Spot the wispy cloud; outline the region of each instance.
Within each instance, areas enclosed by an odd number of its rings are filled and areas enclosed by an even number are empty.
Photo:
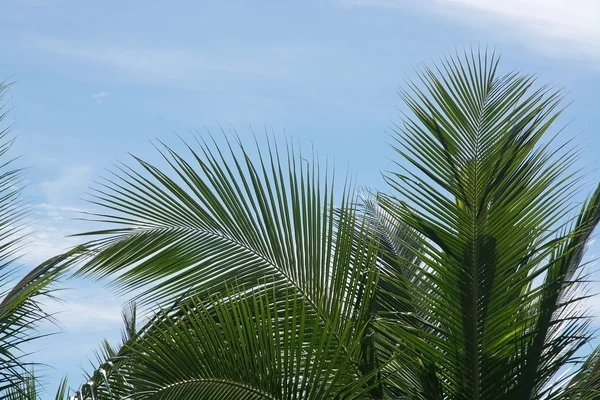
[[[99,42],[36,36],[30,36],[24,39],[32,48],[82,62],[91,63],[113,71],[130,74],[138,79],[162,82],[170,82],[186,78],[201,76],[201,72],[217,72],[251,74],[275,77],[285,75],[284,71],[271,59],[259,57],[252,57],[246,58],[242,56],[218,54],[198,49],[176,48],[168,48],[135,44],[112,44],[108,42]]]
[[[92,98],[96,100],[98,103],[102,103],[103,102],[103,98],[107,97],[111,94],[103,91],[100,92],[92,94]]]
[[[539,51],[555,56],[566,56],[570,57],[582,55],[596,59],[600,59],[600,2],[595,0],[434,0],[427,0],[420,3],[420,7],[449,17],[497,31],[499,35],[507,36]],[[355,6],[367,6],[393,8],[409,7],[408,0],[342,0],[343,4]]]
[[[75,218],[81,217],[81,211],[73,207],[54,206],[43,203],[34,206],[31,221],[24,229],[22,233],[26,234],[26,244],[22,252],[21,261],[28,267],[32,267],[81,243],[81,238],[69,237],[71,235],[85,230],[84,224],[79,221],[75,221]]]
[[[41,184],[41,189],[46,198],[46,202],[57,205],[72,199],[72,193],[82,194],[91,182],[92,168],[88,165],[78,164],[74,165],[63,166],[60,170],[59,174],[56,178],[46,181]]]
[[[67,332],[78,332],[105,331],[114,329],[120,325],[121,321],[121,305],[123,300],[110,295],[107,291],[100,288],[80,287],[82,288],[73,288],[62,291],[60,296],[61,301],[52,300],[46,301],[43,305],[45,311],[53,315],[61,327]]]
[[[23,232],[27,235],[26,245],[23,250],[22,261],[29,267],[36,265],[56,255],[73,247],[82,242],[80,238],[68,237],[71,235],[85,230],[90,227],[85,222],[76,220],[82,217],[82,212],[88,211],[72,205],[74,200],[85,191],[91,180],[91,167],[87,165],[71,165],[71,166],[59,169],[56,177],[30,187],[37,193],[43,195],[43,200],[33,206],[30,220]]]

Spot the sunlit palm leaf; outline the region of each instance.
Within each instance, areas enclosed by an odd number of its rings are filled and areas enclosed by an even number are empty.
[[[199,141],[197,150],[189,146],[190,156],[189,161],[166,146],[162,153],[172,169],[172,176],[137,158],[145,175],[123,166],[116,178],[103,184],[96,192],[95,201],[109,210],[115,210],[115,215],[98,215],[102,221],[118,225],[113,229],[93,233],[111,235],[94,243],[97,252],[80,271],[95,276],[116,275],[119,288],[123,290],[144,287],[156,282],[142,296],[142,302],[173,299],[192,288],[205,293],[218,293],[233,277],[241,285],[251,288],[265,277],[272,277],[272,285],[294,287],[316,309],[325,316],[337,305],[330,303],[330,291],[344,288],[339,282],[348,278],[350,255],[344,243],[351,242],[354,219],[347,191],[340,200],[344,215],[339,234],[334,245],[334,207],[332,179],[327,173],[320,177],[317,165],[301,165],[303,158],[295,155],[292,147],[288,147],[288,160],[282,161],[276,144],[268,143],[266,156],[259,151],[259,162],[252,161],[243,145],[227,141],[226,151]]]
[[[358,225],[352,192],[346,187],[338,204],[334,202],[334,188],[328,170],[322,175],[316,163],[309,164],[288,145],[288,158],[284,162],[275,143],[268,142],[266,155],[258,148],[258,162],[254,162],[241,144],[227,141],[227,156],[215,145],[199,142],[199,149],[188,148],[191,153],[190,162],[166,146],[162,153],[172,169],[173,177],[169,177],[160,169],[138,159],[145,171],[145,175],[123,167],[120,176],[96,192],[96,203],[115,211],[116,215],[97,215],[104,222],[116,224],[117,228],[93,233],[110,235],[90,244],[94,251],[80,272],[97,276],[115,275],[120,289],[147,288],[140,298],[143,303],[159,299],[164,304],[184,293],[204,294],[210,298],[233,282],[250,290],[267,286],[283,298],[272,302],[272,313],[278,313],[290,290],[296,293],[323,323],[336,322],[334,332],[344,347],[344,330],[348,321],[360,322],[371,317],[367,310],[377,276],[373,268],[376,252],[367,238],[354,228]],[[361,364],[360,354],[366,350],[348,345],[344,350],[354,366]]]
[[[596,348],[588,357],[578,372],[572,378],[566,387],[566,390],[562,391],[556,398],[563,400],[596,400],[600,398],[600,348]]]

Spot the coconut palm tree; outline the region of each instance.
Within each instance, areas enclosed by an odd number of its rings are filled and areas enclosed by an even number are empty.
[[[586,296],[584,250],[600,218],[600,188],[580,207],[573,198],[582,188],[582,175],[572,171],[577,151],[546,137],[560,113],[561,92],[546,86],[537,87],[534,77],[498,71],[498,58],[484,50],[447,57],[432,67],[422,67],[415,82],[409,82],[401,94],[409,110],[395,130],[393,148],[397,155],[397,171],[384,173],[391,193],[376,193],[360,201],[349,180],[339,189],[329,169],[307,161],[293,144],[282,148],[271,139],[255,155],[235,137],[223,146],[199,136],[196,144],[187,146],[189,158],[161,143],[160,150],[170,171],[136,158],[139,169],[122,166],[95,190],[93,202],[106,209],[95,218],[110,226],[89,234],[103,236],[88,243],[91,250],[78,274],[95,277],[112,276],[120,292],[139,291],[137,299],[142,305],[157,303],[163,307],[103,366],[108,376],[80,398],[191,399],[597,399],[600,368],[596,351],[581,366],[579,353],[593,338],[582,302]]]
[[[39,336],[35,328],[40,321],[51,317],[41,309],[40,300],[52,294],[50,286],[72,259],[71,256],[80,249],[55,257],[39,265],[18,280],[23,267],[18,264],[19,256],[26,242],[27,217],[29,209],[28,202],[21,195],[24,169],[15,167],[9,152],[13,141],[8,139],[10,127],[0,130],[0,314],[0,399],[12,399],[18,394],[30,393],[35,388],[29,388],[34,381],[30,373],[31,363],[25,362],[25,355],[22,351],[22,346]],[[4,121],[9,111],[6,107],[6,96],[9,85],[5,82],[0,82],[0,124]]]
[[[33,371],[30,371],[24,378],[20,385],[7,389],[2,398],[8,400],[39,400],[43,392],[40,388]],[[68,393],[68,388],[67,379],[63,378],[60,382],[57,390],[54,396],[55,400],[66,400]]]

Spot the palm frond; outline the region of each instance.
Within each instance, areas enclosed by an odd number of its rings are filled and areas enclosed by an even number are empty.
[[[134,338],[125,344],[119,354],[111,358],[106,381],[96,380],[86,387],[82,399],[88,399],[92,396],[86,393],[93,387],[99,399],[109,399],[130,396],[141,399],[214,399],[229,398],[252,399],[320,399],[324,398],[339,399],[364,398],[371,388],[369,384],[376,370],[363,375],[351,361],[350,355],[360,351],[362,332],[367,321],[347,320],[342,331],[336,329],[341,321],[333,319],[323,322],[298,294],[290,289],[285,293],[277,293],[275,288],[247,291],[242,288],[229,288],[227,292],[216,294],[209,300],[202,300],[196,296],[183,299],[178,304],[157,314]],[[281,302],[277,311],[273,311],[273,302]]]
[[[577,373],[573,375],[567,385],[565,390],[556,398],[563,400],[596,400],[600,398],[600,348],[596,348],[587,358]]]
[[[593,232],[600,221],[600,184],[589,200],[583,206],[575,222],[569,231],[568,240],[561,243],[551,255],[550,264],[542,288],[543,292],[539,306],[539,315],[534,328],[537,336],[531,346],[530,358],[538,361],[537,368],[526,369],[523,373],[528,375],[528,381],[533,383],[528,390],[554,394],[554,386],[542,387],[568,360],[572,359],[577,350],[590,340],[591,336],[586,330],[591,320],[579,306],[581,301],[588,297],[580,288],[585,281],[581,267],[585,251]]]
[[[38,323],[51,317],[39,305],[40,298],[51,295],[53,290],[50,286],[66,269],[70,267],[83,248],[77,247],[65,253],[47,260],[31,271],[16,284],[4,297],[0,304],[0,372],[0,399],[3,392],[13,387],[19,388],[28,375],[26,368],[29,364],[22,361],[22,355],[19,351],[22,345],[40,336],[35,330]]]
[[[304,301],[308,309],[333,331],[352,367],[359,368],[365,348],[357,348],[343,339],[348,320],[358,325],[370,318],[369,309],[378,275],[374,268],[377,252],[372,242],[355,227],[362,226],[356,214],[352,189],[346,182],[340,202],[334,202],[335,187],[327,167],[323,177],[317,164],[310,164],[289,144],[287,160],[283,161],[276,143],[269,140],[265,152],[257,146],[258,162],[253,162],[243,144],[226,139],[227,156],[215,143],[211,146],[199,138],[197,151],[190,146],[191,162],[165,145],[162,155],[172,169],[173,177],[168,177],[163,170],[137,159],[146,175],[124,167],[120,168],[121,174],[97,191],[95,202],[116,213],[95,216],[106,223],[117,224],[117,228],[89,233],[109,236],[89,243],[92,251],[79,273],[95,276],[113,275],[120,289],[146,288],[139,300],[144,304],[160,298],[163,305],[182,295],[213,297],[233,283],[251,292],[263,288],[283,297],[273,299],[270,312],[278,315],[292,290]],[[335,321],[337,328],[332,328],[331,321]]]
[[[18,385],[7,390],[1,397],[4,400],[39,400],[42,394],[37,383],[38,382],[33,371],[24,374],[22,382]],[[67,400],[68,391],[67,380],[65,376],[60,382],[55,395],[55,400]]]
[[[413,273],[412,304],[426,329],[413,329],[390,319],[380,320],[378,328],[390,344],[400,345],[426,365],[433,366],[445,397],[457,399],[543,398],[543,389],[553,374],[585,342],[586,320],[576,317],[552,344],[557,357],[541,357],[536,342],[549,343],[542,332],[540,337],[535,327],[549,310],[543,307],[543,292],[533,284],[536,277],[545,275],[561,288],[567,275],[553,276],[557,257],[563,260],[562,249],[573,235],[565,229],[571,209],[569,199],[578,189],[579,177],[569,172],[577,153],[567,148],[552,149],[540,141],[560,114],[561,93],[545,86],[535,89],[533,78],[515,73],[499,74],[497,57],[486,50],[445,59],[433,68],[423,67],[419,73],[420,85],[410,82],[402,95],[414,117],[405,117],[402,125],[397,127],[395,149],[410,166],[400,165],[401,171],[387,174],[385,179],[400,197],[382,196],[385,209],[425,238],[415,252],[418,268]],[[573,259],[572,271],[577,270],[580,260]],[[396,297],[404,301],[404,295],[394,293]],[[528,371],[537,371],[535,378]]]
[[[93,243],[95,252],[79,272],[98,277],[114,274],[117,278],[117,289],[128,290],[159,282],[141,295],[143,304],[160,299],[168,302],[192,288],[209,293],[219,292],[234,277],[239,284],[251,288],[266,276],[273,277],[273,284],[283,283],[292,285],[317,307],[324,307],[322,299],[328,290],[329,279],[337,273],[332,265],[341,256],[334,245],[332,177],[326,171],[323,179],[318,166],[305,164],[301,155],[296,156],[294,146],[288,145],[288,161],[280,160],[280,148],[269,140],[266,152],[258,148],[258,162],[252,161],[244,146],[240,142],[232,143],[227,137],[225,150],[198,139],[198,149],[187,146],[191,156],[188,160],[165,145],[161,153],[171,168],[172,176],[140,159],[136,159],[145,174],[121,165],[114,178],[102,183],[95,192],[94,202],[115,213],[108,215],[96,215],[98,219],[118,227],[88,234],[110,235]],[[348,220],[352,218],[348,187],[340,201]]]
[[[33,269],[15,284],[15,278],[21,268],[17,264],[18,257],[25,244],[26,235],[24,229],[26,227],[29,208],[27,200],[22,198],[21,194],[24,169],[15,167],[13,158],[7,158],[13,140],[7,139],[9,132],[9,128],[0,131],[0,206],[0,397],[25,390],[33,379],[27,370],[31,365],[23,361],[24,355],[21,351],[24,344],[40,336],[35,329],[38,322],[49,317],[40,307],[39,300],[51,293],[50,286],[72,260],[72,256],[82,249],[76,249],[48,260]],[[4,102],[8,87],[5,82],[0,82],[0,123],[4,120],[8,113]],[[23,395],[29,393],[27,388]]]

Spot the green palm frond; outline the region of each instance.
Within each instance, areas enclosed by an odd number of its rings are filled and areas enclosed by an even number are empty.
[[[384,383],[377,398],[382,398],[386,395],[395,398],[410,395],[412,400],[422,397],[430,399],[441,399],[440,383],[435,372],[435,365],[423,364],[423,360],[408,357],[404,354],[398,356],[398,337],[394,336],[392,340],[385,332],[376,328],[384,323],[404,326],[414,330],[430,330],[423,322],[425,317],[414,304],[419,294],[415,292],[414,287],[423,289],[417,255],[422,246],[423,236],[394,215],[388,212],[382,204],[381,196],[374,194],[361,195],[361,205],[359,209],[366,219],[369,228],[367,232],[378,244],[378,257],[376,267],[380,274],[379,283],[373,302],[372,319],[378,322],[371,324],[367,336],[362,341],[371,344],[373,350],[371,366],[383,366],[380,378]]]
[[[600,348],[596,348],[587,358],[579,370],[570,380],[566,386],[566,389],[556,398],[563,400],[596,400],[600,399]]]
[[[564,305],[553,300],[558,288],[565,288],[582,260],[570,250],[569,240],[574,234],[565,230],[571,205],[568,199],[577,191],[579,179],[569,172],[577,152],[569,150],[551,151],[548,144],[540,141],[560,113],[561,93],[548,87],[534,88],[534,78],[513,73],[499,74],[497,56],[486,51],[448,58],[433,68],[423,67],[419,75],[421,85],[410,83],[403,96],[414,118],[406,116],[397,131],[395,149],[410,166],[399,164],[401,172],[387,174],[386,179],[400,197],[384,196],[382,203],[386,210],[425,238],[416,252],[418,267],[413,274],[419,285],[410,284],[412,305],[427,329],[412,330],[393,320],[380,320],[377,328],[390,344],[400,345],[425,365],[433,366],[445,397],[456,399],[544,398],[549,380],[588,339],[585,316],[579,314],[558,316],[556,312]],[[547,315],[553,315],[552,326],[565,322],[569,327],[553,337],[541,331]],[[541,288],[533,284],[537,276],[548,277]],[[406,295],[395,293],[402,302]]]
[[[37,380],[33,371],[23,375],[23,380],[18,386],[8,389],[5,393],[2,398],[6,400],[39,400],[42,394],[37,383]],[[60,382],[54,397],[57,400],[67,400],[68,390],[67,379],[65,376]]]
[[[167,307],[138,332],[131,324],[121,349],[105,347],[101,376],[94,372],[80,398],[130,396],[137,399],[256,398],[298,399],[349,398],[431,400],[568,399],[595,384],[595,355],[577,373],[556,379],[563,367],[578,361],[577,352],[590,340],[589,319],[580,309],[584,288],[583,251],[600,219],[600,188],[579,212],[571,199],[582,187],[580,174],[572,171],[578,152],[567,145],[554,147],[556,138],[543,141],[561,112],[562,93],[516,72],[500,73],[496,55],[485,50],[446,57],[432,68],[421,67],[418,82],[410,82],[402,95],[410,112],[395,132],[393,148],[400,157],[399,171],[385,174],[393,195],[378,193],[359,200],[347,180],[340,199],[329,170],[303,158],[292,144],[281,150],[273,139],[256,149],[256,158],[238,139],[224,138],[224,145],[198,137],[197,145],[186,145],[188,157],[161,143],[159,150],[168,167],[162,168],[135,157],[138,169],[119,165],[113,175],[95,188],[93,202],[106,210],[91,217],[109,227],[83,235],[101,235],[87,244],[89,251],[78,274],[100,278],[112,276],[119,292],[142,291],[136,298],[143,306],[157,302]]]
[[[366,383],[369,376],[362,376],[353,364],[350,355],[359,352],[361,324],[355,321],[345,321],[342,331],[336,328],[341,321],[333,319],[324,322],[307,306],[305,301],[292,291],[282,294],[270,290],[239,295],[240,290],[233,290],[224,296],[215,296],[211,301],[203,302],[193,299],[184,303],[177,318],[160,320],[140,342],[132,361],[131,381],[138,395],[161,399],[194,398],[194,392],[211,399],[223,398],[221,393],[231,393],[230,398],[280,398],[285,399],[362,398],[368,390]],[[285,297],[278,314],[273,314],[271,303]],[[183,338],[172,345],[167,344],[172,337]],[[156,370],[157,365],[164,365],[167,370]],[[233,297],[235,298],[225,302],[220,299]],[[164,394],[153,397],[154,392]]]
[[[121,290],[145,288],[139,300],[144,304],[160,298],[162,305],[184,294],[212,297],[232,283],[251,291],[261,288],[270,288],[283,298],[273,300],[271,313],[278,313],[289,292],[295,292],[324,325],[336,320],[333,330],[355,369],[362,364],[362,352],[369,351],[344,342],[343,336],[349,320],[358,325],[370,318],[369,310],[378,275],[374,267],[377,252],[371,240],[355,228],[361,225],[356,214],[352,189],[346,185],[339,203],[334,202],[334,182],[327,168],[323,178],[317,164],[309,164],[290,144],[286,161],[282,159],[276,143],[268,141],[266,153],[258,147],[258,162],[254,162],[239,141],[235,143],[227,140],[227,156],[215,145],[211,146],[199,140],[199,149],[188,148],[192,156],[190,162],[166,146],[162,153],[172,169],[173,179],[162,170],[138,159],[146,174],[122,167],[120,176],[97,191],[95,202],[114,211],[116,215],[96,215],[104,222],[116,224],[116,228],[90,233],[110,236],[88,243],[92,251],[79,273],[95,276],[114,275]]]
[[[37,382],[33,372],[27,371],[22,373],[22,377],[21,382],[5,390],[2,395],[2,399],[11,400],[38,400],[39,396]]]
[[[36,267],[17,283],[4,297],[0,304],[0,399],[3,391],[14,387],[18,387],[28,375],[25,368],[28,364],[22,361],[20,350],[22,345],[40,336],[36,331],[37,323],[51,317],[43,311],[38,302],[40,298],[50,295],[53,290],[49,287],[65,269],[69,267],[82,248],[78,247],[68,252],[50,259]]]
[[[348,255],[343,245],[344,235],[352,235],[350,227],[354,220],[349,187],[345,190],[340,201],[344,214],[342,228],[349,231],[337,236],[338,243],[334,243],[334,204],[332,178],[328,171],[322,177],[316,164],[310,165],[289,145],[287,161],[281,159],[280,150],[275,143],[269,142],[266,152],[258,149],[258,162],[253,161],[243,145],[227,140],[225,150],[198,139],[198,148],[188,147],[190,154],[189,160],[164,145],[161,153],[172,169],[172,176],[140,159],[136,159],[144,173],[122,166],[114,179],[107,181],[96,190],[94,201],[115,214],[96,216],[103,222],[113,224],[115,228],[89,233],[111,235],[92,243],[94,254],[79,272],[98,277],[112,274],[117,277],[118,289],[127,290],[143,287],[148,289],[140,296],[143,304],[157,300],[168,301],[192,289],[208,293],[219,292],[233,277],[241,286],[252,288],[266,276],[273,277],[272,285],[293,285],[320,313],[329,314],[328,293],[330,280],[338,280],[347,275]]]
[[[568,361],[573,358],[576,351],[590,339],[587,329],[589,321],[581,307],[577,307],[581,300],[590,297],[581,291],[581,284],[585,282],[581,268],[585,250],[593,232],[600,221],[600,185],[595,191],[589,201],[584,204],[575,222],[569,231],[566,241],[561,242],[551,255],[545,281],[542,287],[543,293],[540,300],[538,317],[534,330],[536,334],[528,359],[538,361],[527,364],[537,367],[524,369],[524,377],[531,382],[536,382],[537,386],[530,386],[530,391],[538,391],[552,395],[560,392],[555,391],[553,386],[542,387]],[[564,382],[557,382],[558,386]]]
[[[340,321],[341,317],[324,322],[294,290],[279,294],[276,288],[249,291],[238,288],[230,288],[225,293],[216,294],[209,300],[204,301],[197,297],[186,298],[169,309],[160,312],[104,365],[109,379],[95,375],[84,388],[81,399],[91,399],[91,389],[98,399],[115,399],[130,396],[141,399],[220,399],[224,398],[257,399],[361,399],[369,392],[372,379],[379,371],[373,370],[364,375],[351,360],[351,355],[361,351],[361,340],[367,321],[354,320]],[[273,302],[281,302],[278,311],[273,311]]]
[[[27,200],[22,198],[21,194],[24,169],[16,168],[11,158],[7,158],[13,141],[8,139],[9,128],[0,131],[0,206],[0,399],[20,391],[25,396],[29,389],[25,389],[33,379],[28,370],[31,365],[23,361],[24,357],[22,350],[24,344],[40,336],[36,329],[38,322],[49,317],[40,307],[39,301],[52,292],[50,286],[73,259],[73,255],[82,249],[78,248],[53,258],[41,264],[29,272],[21,279],[16,281],[16,276],[22,268],[17,265],[18,257],[26,243],[25,230],[29,208]],[[0,85],[0,123],[6,118],[8,112],[3,101],[9,87],[3,81]]]

